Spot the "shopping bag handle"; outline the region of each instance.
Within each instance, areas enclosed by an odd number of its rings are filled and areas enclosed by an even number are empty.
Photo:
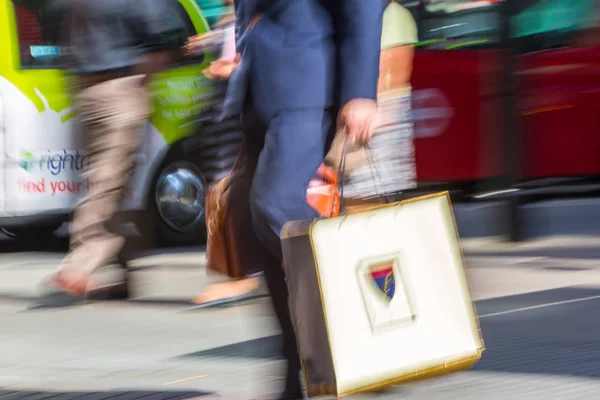
[[[338,176],[336,181],[337,197],[334,194],[334,199],[331,203],[330,217],[334,216],[335,207],[338,200],[340,208],[339,212],[340,216],[343,212],[344,198],[344,190],[346,174],[346,162],[348,151],[348,142],[346,134],[346,128],[344,127],[342,132],[337,133],[343,135],[342,152],[339,162],[338,169]],[[393,200],[382,194],[385,192],[380,188],[383,183],[376,164],[373,158],[369,144],[365,144],[365,148],[368,158],[369,163],[371,164],[372,168],[370,169],[377,198],[385,203],[389,203]]]
[[[371,171],[371,175],[373,180],[375,191],[377,198],[381,200],[382,203],[391,203],[393,200],[392,196],[385,195],[385,193],[382,189],[383,185],[383,181],[379,172],[377,165],[374,161],[372,151],[368,142],[365,146],[368,159],[372,166]]]
[[[344,132],[338,133],[344,135],[342,147],[342,153],[340,158],[338,167],[337,172],[337,178],[335,182],[336,189],[337,189],[330,207],[330,218],[333,217],[337,201],[339,201],[340,208],[339,213],[341,216],[343,207],[343,197],[345,178],[346,161],[347,149],[347,142],[345,129],[344,127]]]

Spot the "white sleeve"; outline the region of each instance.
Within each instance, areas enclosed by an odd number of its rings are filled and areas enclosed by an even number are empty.
[[[235,25],[231,24],[224,29],[224,37],[222,50],[221,55],[221,60],[227,60],[231,61],[235,58],[236,54],[235,31]]]

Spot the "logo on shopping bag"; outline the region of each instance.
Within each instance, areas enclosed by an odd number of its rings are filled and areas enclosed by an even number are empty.
[[[412,305],[411,298],[401,265],[401,254],[396,254],[362,260],[359,264],[357,270],[357,277],[364,303],[366,312],[372,331],[376,334],[384,330],[391,329],[400,324],[414,322],[416,315]]]
[[[373,280],[375,284],[381,291],[383,295],[385,300],[391,301],[394,296],[395,292],[395,283],[393,266],[393,262],[388,262],[384,264],[372,266],[370,269],[370,273]]]

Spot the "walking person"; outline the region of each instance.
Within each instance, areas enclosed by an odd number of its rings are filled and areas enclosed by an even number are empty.
[[[241,113],[244,132],[249,148],[256,153],[258,161],[254,171],[250,199],[254,230],[264,247],[265,259],[264,274],[284,336],[284,355],[288,362],[285,389],[280,399],[301,399],[302,395],[299,373],[300,366],[295,335],[288,308],[288,296],[282,260],[280,233],[284,224],[291,220],[305,220],[317,217],[317,213],[306,201],[307,186],[324,159],[327,146],[336,128],[345,127],[349,139],[367,143],[373,132],[373,121],[377,112],[376,101],[384,0],[237,0],[238,51],[241,55],[241,63],[233,72],[229,85],[230,94],[225,105],[224,117]]]
[[[241,146],[236,162],[230,175],[211,186],[207,199],[206,215],[209,234],[207,248],[207,270],[222,276],[228,276],[236,278],[210,284],[192,299],[191,303],[200,308],[216,306],[250,298],[260,288],[260,278],[255,274],[262,269],[262,257],[255,257],[256,253],[250,250],[255,241],[249,221],[249,208],[247,192],[251,177],[245,171],[247,161],[244,146]],[[239,61],[236,51],[235,40],[235,18],[233,0],[229,0],[223,3],[228,9],[215,25],[215,30],[209,33],[191,38],[186,48],[189,53],[201,51],[216,37],[221,37],[221,54],[219,59],[212,63],[203,73],[214,82],[215,98],[215,106],[209,112],[212,118],[211,123],[225,128],[215,130],[216,135],[226,135],[228,142],[239,134],[239,145],[244,138],[239,114],[224,121],[220,120],[229,78]],[[227,203],[227,207],[214,207],[214,205]],[[224,234],[220,237],[216,236],[218,231]],[[220,142],[219,137],[214,140]]]
[[[137,2],[125,0],[104,0],[100,1],[68,0],[61,3],[61,12],[65,17],[65,40],[71,47],[68,63],[73,74],[75,98],[81,114],[89,162],[84,172],[90,183],[86,197],[76,208],[71,226],[70,250],[57,271],[43,282],[44,300],[66,304],[87,298],[126,298],[129,292],[125,261],[122,252],[125,242],[117,218],[125,186],[128,181],[140,143],[142,126],[150,113],[150,99],[146,85],[149,75],[162,69],[177,55],[180,45],[171,24],[165,21],[166,10],[164,0],[147,0],[141,8]],[[115,263],[123,267],[123,279],[101,284],[95,279],[95,273],[102,268]]]
[[[335,169],[339,166],[344,147],[346,151],[344,186],[344,202],[346,211],[350,212],[404,196],[404,192],[417,187],[417,178],[411,105],[411,76],[413,67],[414,47],[417,42],[418,32],[416,22],[410,11],[394,0],[386,0],[387,4],[383,17],[380,64],[380,72],[378,86],[378,113],[375,124],[375,135],[367,147],[361,143],[345,146],[344,134],[337,135],[325,160],[327,166]]]

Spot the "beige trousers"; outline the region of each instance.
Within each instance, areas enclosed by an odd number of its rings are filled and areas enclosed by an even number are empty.
[[[76,208],[71,226],[71,238],[70,251],[60,267],[84,269],[89,272],[114,260],[121,251],[125,243],[125,238],[119,233],[120,225],[116,218],[123,198],[123,188],[128,182],[141,139],[141,129],[150,112],[150,102],[147,90],[143,84],[144,75],[137,75],[104,82],[81,90],[77,95],[77,102],[81,111],[88,161],[83,178],[89,183],[87,195]]]

